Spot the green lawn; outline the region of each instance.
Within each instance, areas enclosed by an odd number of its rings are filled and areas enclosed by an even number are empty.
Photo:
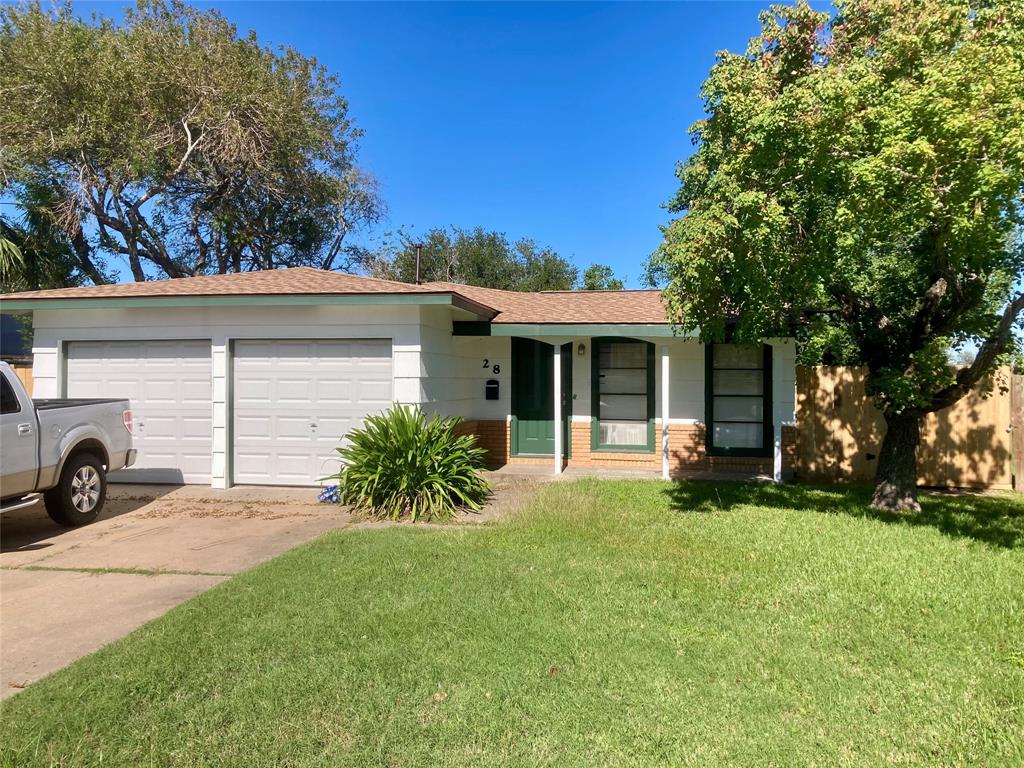
[[[1012,497],[926,497],[922,516],[882,518],[867,513],[861,491],[724,484],[584,481],[550,484],[524,512],[494,525],[439,528],[405,527],[339,531],[240,576],[185,604],[118,643],[29,688],[3,705],[0,752],[8,765],[197,766],[881,766],[1024,766],[1024,503]]]

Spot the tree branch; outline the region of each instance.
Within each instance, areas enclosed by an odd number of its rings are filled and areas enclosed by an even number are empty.
[[[139,197],[137,201],[130,207],[136,211],[143,205],[166,188],[184,169],[191,155],[203,140],[205,135],[205,129],[200,131],[198,137],[194,139],[187,120],[195,111],[195,106],[189,114],[181,120],[186,136],[186,149],[177,166],[171,173],[166,175],[162,181],[156,184]]]
[[[1006,350],[1012,336],[1012,328],[1015,321],[1024,309],[1024,292],[1008,304],[995,329],[985,340],[971,365],[958,372],[954,383],[934,395],[924,412],[931,412],[943,409],[955,403],[969,392],[983,376],[991,370],[996,358]]]
[[[99,271],[92,259],[91,248],[80,226],[75,233],[70,239],[71,244],[82,270],[96,286],[107,283],[107,281]]]

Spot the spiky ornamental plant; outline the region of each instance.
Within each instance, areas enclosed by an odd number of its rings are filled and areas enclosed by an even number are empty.
[[[363,427],[347,433],[348,444],[337,450],[343,462],[337,477],[340,502],[368,515],[381,519],[437,520],[450,518],[460,509],[478,511],[491,489],[479,473],[484,466],[486,451],[478,446],[475,436],[455,434],[460,418],[426,417],[420,408],[396,405],[386,412],[366,418]]]
[[[682,215],[664,228],[665,240],[652,262],[652,273],[666,281],[665,295],[673,322],[710,340],[756,340],[792,333],[793,321],[804,309],[825,310],[811,315],[804,350],[827,351],[840,362],[867,366],[868,387],[888,426],[879,456],[873,505],[888,509],[917,509],[916,461],[922,418],[959,400],[1008,356],[1024,304],[1022,289],[1024,201],[1024,0],[839,0],[831,17],[802,2],[775,6],[761,15],[762,31],[743,54],[721,53],[702,90],[707,117],[692,128],[697,151],[677,169],[681,186],[669,208]],[[948,365],[947,352],[967,344],[979,347],[972,364],[957,371]]]

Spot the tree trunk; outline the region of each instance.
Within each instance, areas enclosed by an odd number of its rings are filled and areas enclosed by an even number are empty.
[[[920,511],[916,490],[917,476],[917,459],[921,428],[921,416],[916,413],[885,414],[887,430],[882,443],[876,475],[876,483],[871,507],[888,511],[907,510]]]

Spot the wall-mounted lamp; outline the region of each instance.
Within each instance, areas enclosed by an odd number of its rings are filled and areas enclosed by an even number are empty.
[[[582,342],[578,344],[577,351],[578,356],[584,356],[586,348],[584,342],[583,344]]]

